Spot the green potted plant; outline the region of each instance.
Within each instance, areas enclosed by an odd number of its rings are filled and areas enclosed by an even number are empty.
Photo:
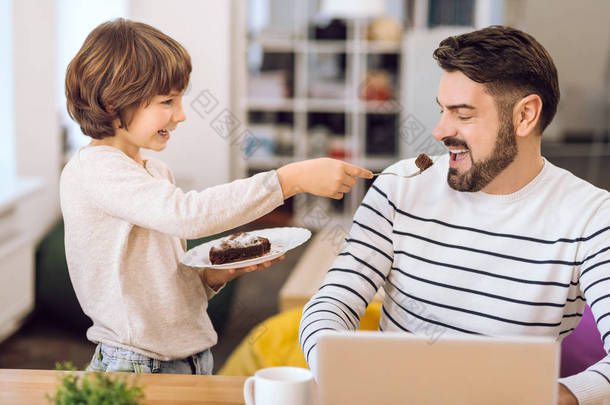
[[[60,378],[60,382],[54,396],[47,395],[48,400],[53,404],[58,405],[139,405],[144,398],[143,389],[135,384],[130,384],[123,378],[112,377],[108,374],[100,372],[80,373],[73,373],[77,369],[70,363],[57,364],[57,369],[67,371]]]

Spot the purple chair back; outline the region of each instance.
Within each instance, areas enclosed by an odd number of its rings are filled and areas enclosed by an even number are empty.
[[[565,377],[579,373],[606,356],[598,329],[592,313],[588,305],[586,305],[580,322],[574,331],[562,341],[561,354],[561,363],[560,376]]]

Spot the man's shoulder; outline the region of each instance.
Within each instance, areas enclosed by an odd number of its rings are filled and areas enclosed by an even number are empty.
[[[600,220],[610,226],[610,192],[597,186],[579,177],[567,170],[551,164],[550,167],[550,174],[547,178],[546,193],[548,200],[554,202],[551,206],[565,213],[571,213],[592,224],[596,223]]]
[[[566,197],[576,197],[580,198],[587,197],[587,201],[590,197],[594,197],[603,200],[610,198],[610,192],[595,185],[584,179],[577,176],[568,170],[557,166],[547,161],[546,164],[549,164],[549,175],[547,178],[547,184],[554,192],[562,194]]]

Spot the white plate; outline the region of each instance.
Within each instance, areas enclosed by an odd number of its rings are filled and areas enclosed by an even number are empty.
[[[289,250],[294,248],[306,242],[311,236],[311,232],[305,228],[289,227],[281,227],[277,228],[270,228],[248,232],[250,234],[267,238],[270,242],[270,252],[260,257],[229,263],[214,265],[209,261],[209,251],[211,247],[218,243],[219,239],[209,241],[187,251],[181,259],[182,263],[188,266],[195,267],[202,267],[220,269],[224,269],[241,268],[271,260],[281,256]]]

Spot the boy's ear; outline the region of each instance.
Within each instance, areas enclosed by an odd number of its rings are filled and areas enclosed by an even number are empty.
[[[112,126],[115,130],[118,129],[123,128],[120,117],[118,117],[112,120]],[[112,104],[106,104],[104,107],[107,113],[114,115],[116,112]]]
[[[112,126],[115,130],[118,129],[122,128],[122,126],[120,118],[115,118],[112,122]]]

